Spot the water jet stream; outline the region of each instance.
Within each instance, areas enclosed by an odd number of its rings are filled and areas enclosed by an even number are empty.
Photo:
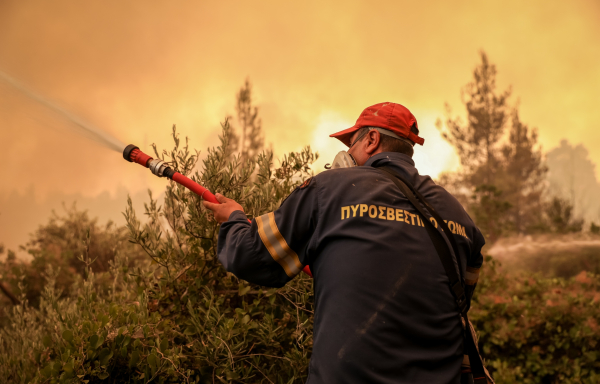
[[[111,135],[103,131],[99,128],[87,122],[28,88],[17,80],[4,72],[0,70],[0,78],[21,92],[29,98],[45,106],[73,123],[75,127],[79,128],[78,132],[84,136],[97,142],[108,148],[118,152],[122,152],[126,145]]]

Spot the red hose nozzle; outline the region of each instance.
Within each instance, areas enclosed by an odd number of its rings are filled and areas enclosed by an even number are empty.
[[[123,154],[124,159],[130,162],[135,162],[147,168],[147,162],[153,158],[140,151],[138,146],[131,144],[124,149]]]

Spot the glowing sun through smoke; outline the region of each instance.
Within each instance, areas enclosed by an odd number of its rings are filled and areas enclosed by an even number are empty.
[[[459,165],[459,161],[451,145],[445,141],[438,130],[435,126],[435,120],[444,114],[440,111],[420,111],[416,109],[412,111],[418,122],[420,132],[420,136],[424,138],[425,142],[423,146],[415,145],[415,149],[413,157],[416,167],[421,175],[428,175],[436,179],[443,171],[454,171],[458,169]]]
[[[452,148],[443,138],[435,126],[435,121],[440,112],[432,112],[414,113],[419,123],[420,136],[425,138],[424,146],[416,145],[413,159],[420,174],[437,178],[441,172],[457,170],[459,164],[458,160]],[[310,144],[312,149],[319,153],[319,159],[313,164],[313,170],[317,173],[323,170],[325,164],[330,163],[339,151],[347,150],[346,146],[336,139],[328,137],[329,135],[354,125],[354,121],[349,120],[334,112],[325,112],[319,116]]]

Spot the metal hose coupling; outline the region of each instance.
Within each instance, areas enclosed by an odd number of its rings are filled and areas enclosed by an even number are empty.
[[[175,172],[169,166],[165,161],[158,159],[152,159],[148,161],[147,165],[153,174],[159,177],[165,177],[172,178]]]

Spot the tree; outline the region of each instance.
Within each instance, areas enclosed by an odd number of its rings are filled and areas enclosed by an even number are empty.
[[[252,86],[248,78],[239,91],[236,96],[236,107],[237,121],[239,125],[238,132],[235,129],[231,131],[230,146],[232,152],[240,152],[242,161],[255,158],[263,148],[264,144],[264,139],[262,129],[262,122],[258,115],[258,107],[253,105],[252,94]]]
[[[489,60],[485,52],[480,52],[481,63],[473,70],[473,80],[462,89],[462,100],[465,106],[467,117],[465,124],[460,117],[451,117],[451,108],[446,104],[447,116],[444,123],[440,118],[436,124],[445,139],[454,146],[461,162],[462,168],[456,175],[445,174],[441,181],[453,188],[459,199],[474,216],[476,222],[489,242],[493,242],[505,233],[512,232],[524,233],[538,226],[542,217],[545,168],[543,161],[542,151],[537,142],[537,131],[530,128],[520,120],[517,106],[509,106],[510,88],[500,93],[496,88],[496,68]]]
[[[469,82],[461,91],[461,97],[467,113],[467,122],[463,123],[460,117],[451,117],[451,107],[446,103],[447,117],[444,125],[440,118],[436,123],[444,138],[455,147],[461,163],[464,169],[464,180],[473,188],[484,184],[493,185],[499,160],[498,143],[504,131],[509,114],[507,100],[512,91],[496,92],[496,67],[491,63],[483,50],[480,54],[481,62],[473,72],[473,81]]]
[[[580,232],[583,227],[583,219],[576,219],[573,215],[573,207],[568,200],[555,197],[547,204],[546,210],[547,220],[550,231],[556,233],[565,233]]]

